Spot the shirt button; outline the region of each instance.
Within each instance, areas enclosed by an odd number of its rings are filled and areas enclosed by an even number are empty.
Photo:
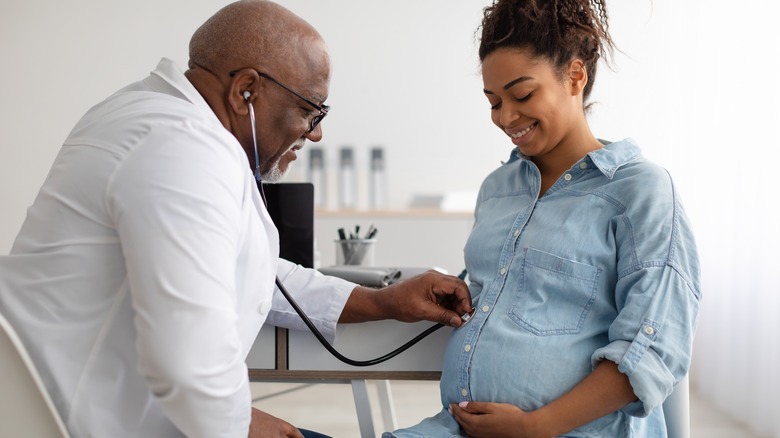
[[[484,305],[482,308],[482,311],[486,313],[488,312],[490,308],[489,307],[488,305]]]
[[[272,306],[272,302],[270,301],[266,301],[262,303],[259,309],[259,312],[262,314],[266,314],[270,311]]]
[[[501,268],[500,271],[500,273],[502,276],[506,274],[506,268]]]
[[[583,162],[582,161],[579,165],[580,168],[583,169],[587,168],[587,163]]]
[[[653,327],[649,326],[646,326],[644,330],[645,334],[649,335],[653,335],[655,331]]]
[[[468,390],[464,388],[462,388],[461,390],[461,394],[464,398],[465,397],[468,395]]]
[[[513,235],[515,237],[517,237],[520,233],[521,232],[517,229],[515,229]]]
[[[567,181],[570,181],[572,179],[572,175],[567,173],[567,174],[564,175],[564,179]]]
[[[464,351],[466,352],[470,352],[471,348],[471,346],[467,344],[466,346],[465,344]]]

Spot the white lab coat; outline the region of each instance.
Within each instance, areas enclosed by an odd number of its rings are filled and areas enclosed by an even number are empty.
[[[171,61],[163,59],[147,79],[129,86],[92,108],[69,134],[8,256],[0,257],[0,310],[19,332],[73,436],[114,437],[246,437],[250,420],[251,399],[245,359],[263,322],[294,328],[304,327],[278,292],[274,293],[274,275],[278,275],[322,330],[332,340],[338,317],[354,284],[326,276],[279,259],[278,233],[262,203],[246,157],[238,142],[221,124],[201,96]]]

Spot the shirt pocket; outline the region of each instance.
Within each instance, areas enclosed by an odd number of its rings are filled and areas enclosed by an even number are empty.
[[[539,336],[578,334],[581,329],[595,298],[601,269],[531,248],[526,248],[520,274],[517,283],[516,297],[509,311],[509,315],[518,325]]]

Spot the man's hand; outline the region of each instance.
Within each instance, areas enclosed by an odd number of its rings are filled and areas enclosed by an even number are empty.
[[[248,438],[304,438],[299,430],[290,424],[280,419],[270,415],[255,408],[252,408],[252,415]]]
[[[405,322],[415,322],[425,320],[431,321],[458,328],[462,325],[461,315],[471,311],[471,296],[464,281],[456,277],[431,270],[379,290],[357,287],[348,300],[339,320],[340,323],[369,321],[384,319],[394,319]]]

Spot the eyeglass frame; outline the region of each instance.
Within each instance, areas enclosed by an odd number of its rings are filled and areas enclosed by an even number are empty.
[[[269,80],[302,100],[320,112],[311,119],[309,129],[306,133],[311,133],[325,117],[328,113],[330,109],[330,105],[319,105],[304,97],[268,74],[253,68],[250,68],[259,74],[259,76]],[[228,72],[230,77],[234,77],[242,68]]]

